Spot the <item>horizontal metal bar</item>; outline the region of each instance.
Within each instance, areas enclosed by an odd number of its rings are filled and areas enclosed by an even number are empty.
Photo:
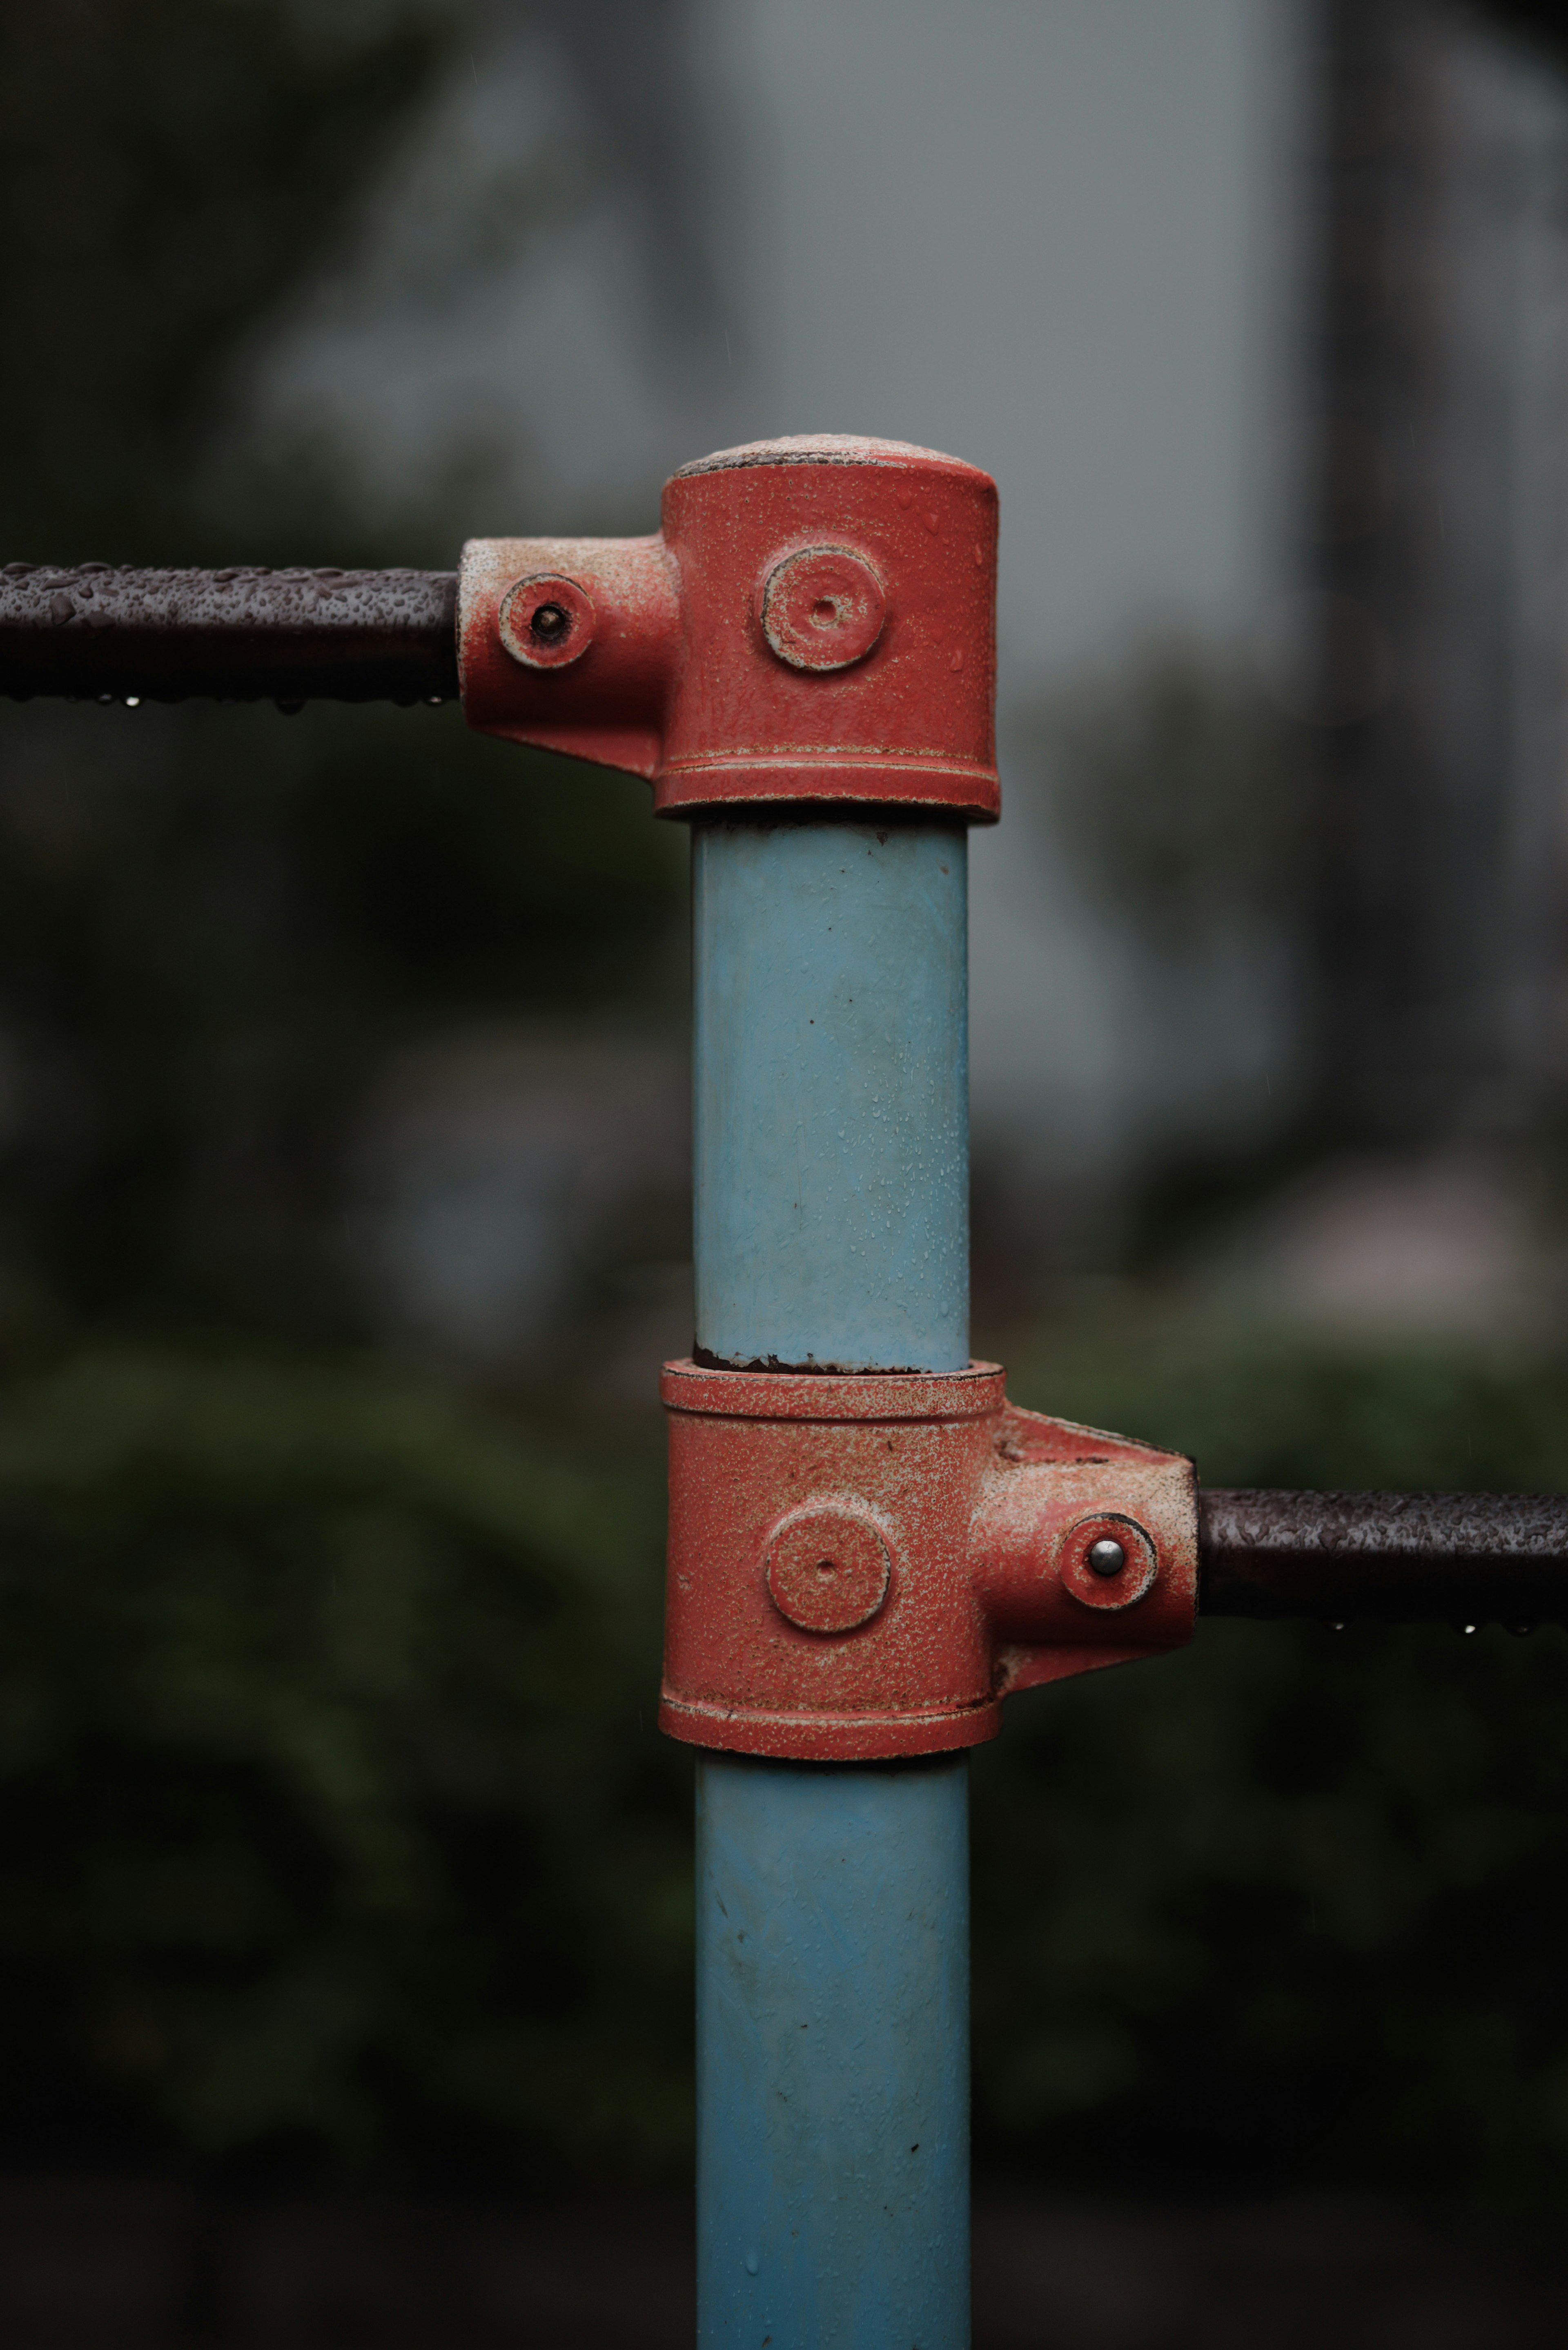
[[[172,702],[199,697],[247,701],[271,698],[287,706],[311,699],[412,702],[452,699],[458,694],[455,629],[456,574],[417,571],[274,570],[257,567],[207,571],[138,570],[88,563],[75,569],[11,562],[0,570],[0,696]]]
[[[1471,1625],[1491,1621],[1521,1628],[1542,1622],[1568,1622],[1568,1496],[1375,1493],[1204,1490],[1199,1492],[1199,1613],[1260,1618],[1309,1617],[1337,1623],[1356,1618],[1397,1621],[1433,1619]]]

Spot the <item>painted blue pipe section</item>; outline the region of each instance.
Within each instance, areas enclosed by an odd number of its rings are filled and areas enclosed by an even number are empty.
[[[698,826],[693,847],[695,1245],[698,1346],[723,1364],[949,1371],[968,1364],[967,835],[955,826],[786,822]]]
[[[699,2342],[715,2350],[963,2350],[969,2340],[967,1764],[963,1757],[868,1767],[789,1765],[705,1754],[698,1762]],[[968,1359],[967,837],[950,825],[787,822],[704,824],[694,831],[695,1332],[700,1350],[728,1364],[953,1370]]]
[[[698,2203],[699,2345],[707,2350],[960,2350],[969,2341],[967,1763],[963,1756],[883,1767],[790,1766],[706,1754],[698,1763]]]

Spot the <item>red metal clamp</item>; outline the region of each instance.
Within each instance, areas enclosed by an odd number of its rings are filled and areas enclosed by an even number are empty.
[[[665,485],[660,534],[633,540],[474,540],[464,548],[458,595],[459,663],[465,715],[477,729],[649,776],[657,813],[679,816],[742,804],[836,803],[936,809],[968,821],[994,821],[1001,806],[992,733],[997,490],[989,474],[959,461],[896,442],[828,436],[757,443],[688,464]]]
[[[1014,1690],[1177,1648],[1190,1638],[1196,1613],[1198,1540],[1195,1470],[1183,1457],[1010,1406],[1000,1367],[977,1364],[962,1374],[803,1375],[714,1371],[686,1361],[666,1365],[661,1382],[670,1436],[670,1540],[662,1728],[698,1745],[796,1760],[870,1760],[968,1747],[997,1734],[1002,1698]]]

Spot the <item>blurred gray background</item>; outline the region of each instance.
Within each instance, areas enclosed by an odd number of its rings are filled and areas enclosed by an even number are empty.
[[[369,205],[359,238],[257,354],[251,395],[267,431],[331,444],[366,503],[438,502],[466,474],[476,529],[650,528],[662,474],[706,448],[794,430],[871,430],[958,452],[993,471],[1003,495],[1000,696],[1008,821],[973,842],[973,1063],[983,1313],[1138,1257],[1151,1201],[1215,1179],[1260,1184],[1256,1211],[1177,1253],[1195,1278],[1271,1308],[1390,1324],[1490,1325],[1556,1291],[1538,1146],[1561,1098],[1564,1058],[1562,670],[1564,93],[1550,50],[1463,9],[1389,5],[1350,13],[1298,0],[1055,0],[1046,7],[607,5],[479,11]],[[496,1133],[497,1183],[533,1201],[495,1251],[551,1250],[565,1194]],[[427,1153],[395,1262],[427,1322],[442,1315],[435,1247]],[[535,1348],[566,1294],[544,1269],[510,1274],[493,1263]]]
[[[867,431],[956,451],[1000,482],[1002,825],[973,840],[975,1338],[1023,1403],[1181,1448],[1215,1484],[1568,1491],[1568,874],[1564,865],[1568,43],[1544,0],[0,0],[0,196],[8,347],[0,380],[0,560],[451,566],[465,535],[648,531],[666,472],[711,448],[776,433]],[[649,821],[644,785],[467,734],[459,712],[0,704],[0,2329],[27,2345],[674,2342],[690,2334],[691,1768],[654,1731],[663,1492],[654,1366],[690,1345],[685,832]],[[1080,2345],[1557,2343],[1568,2311],[1568,1652],[1561,1635],[1209,1624],[1179,1659],[1028,1695],[973,1765],[980,2338]]]

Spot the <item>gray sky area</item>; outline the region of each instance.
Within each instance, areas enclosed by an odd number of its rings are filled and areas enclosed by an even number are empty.
[[[722,2],[709,8],[709,72],[738,94],[746,137],[730,139],[737,210],[726,279],[755,351],[752,417],[767,432],[838,422],[951,449],[994,472],[1004,497],[1003,631],[1012,668],[1102,650],[1106,636],[1146,610],[1184,610],[1226,629],[1243,622],[1268,568],[1267,390],[1278,240],[1269,151],[1278,5],[1265,0],[982,0],[957,10],[936,0]]]

